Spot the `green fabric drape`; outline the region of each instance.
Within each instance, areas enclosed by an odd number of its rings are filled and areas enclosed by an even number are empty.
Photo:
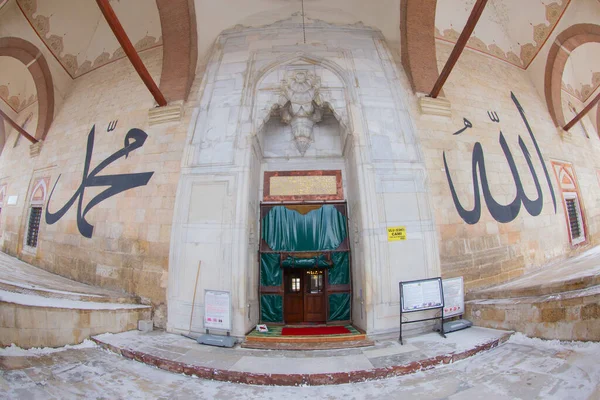
[[[283,322],[283,298],[281,295],[273,294],[261,294],[261,322]]]
[[[325,255],[318,255],[320,256],[309,258],[301,258],[289,256],[281,262],[281,267],[298,268],[315,268],[319,267],[323,268],[327,268],[332,266],[326,259]]]
[[[350,320],[350,307],[351,297],[350,293],[333,293],[335,294],[330,294],[328,299],[329,303],[329,314],[328,321],[339,321]]]
[[[260,272],[260,282],[261,286],[280,286],[282,282],[282,270],[279,265],[280,259],[279,254],[275,253],[261,253]]]
[[[274,206],[262,220],[262,237],[273,251],[315,251],[336,250],[347,236],[346,217],[342,214],[332,205],[324,205],[318,209],[310,211],[304,215],[294,210],[289,209],[284,206]]]
[[[329,269],[328,274],[328,284],[333,285],[350,284],[350,277],[349,252],[336,252],[331,254],[332,264],[333,262],[333,267]]]

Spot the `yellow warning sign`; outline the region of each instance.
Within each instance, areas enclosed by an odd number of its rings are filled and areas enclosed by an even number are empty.
[[[394,241],[402,241],[407,239],[406,232],[406,227],[404,226],[399,226],[395,227],[388,227],[387,230],[388,236],[388,240],[389,242]]]

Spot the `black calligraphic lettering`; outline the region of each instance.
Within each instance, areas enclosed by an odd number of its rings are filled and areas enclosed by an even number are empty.
[[[95,206],[104,200],[122,192],[133,188],[146,185],[154,172],[108,175],[96,176],[106,167],[123,156],[127,158],[130,152],[142,147],[147,137],[146,133],[139,129],[130,129],[127,133],[124,140],[124,147],[114,153],[101,162],[96,168],[89,172],[94,143],[95,127],[94,125],[88,135],[87,147],[82,180],[78,189],[62,208],[55,213],[49,211],[51,198],[58,182],[60,175],[54,185],[49,197],[45,215],[46,224],[52,225],[62,218],[74,203],[78,199],[77,212],[77,224],[79,231],[84,237],[92,238],[93,227],[85,218],[86,214]],[[85,187],[106,186],[109,187],[90,200],[88,204],[83,209],[83,202]]]
[[[471,128],[472,128],[473,125],[472,124],[468,119],[464,118],[463,117],[464,126],[465,127],[461,129],[453,134],[453,135],[457,135],[460,134],[466,130],[466,129]]]
[[[529,124],[527,120],[523,109],[513,92],[511,92],[511,98],[516,106],[529,133],[532,141],[536,150],[539,160],[542,165],[551,195],[553,202],[554,210],[556,214],[556,200],[555,195],[548,171],[544,160],[536,139]]]
[[[111,132],[112,131],[116,128],[118,121],[119,120],[115,120],[110,122],[109,123],[107,128],[107,132]]]
[[[475,143],[472,155],[472,174],[474,194],[473,208],[469,211],[463,207],[458,198],[448,167],[445,152],[443,154],[443,158],[446,175],[455,207],[463,220],[468,224],[474,224],[479,221],[481,214],[481,203],[479,187],[479,179],[481,179],[481,187],[488,210],[494,219],[501,223],[512,222],[518,215],[522,204],[531,216],[538,216],[543,208],[543,196],[540,184],[532,162],[530,153],[520,135],[518,141],[533,179],[537,194],[537,198],[532,200],[525,193],[514,159],[502,132],[500,132],[499,141],[510,168],[516,188],[516,196],[509,204],[503,205],[497,202],[492,196],[487,177],[483,150],[480,142]],[[523,110],[512,92],[511,96],[524,121],[535,147],[546,176],[556,211],[556,206],[554,193],[544,161],[532,131],[525,117]]]
[[[493,112],[488,111],[487,113],[490,119],[494,122],[499,123],[500,121],[500,119],[497,113],[493,111]]]

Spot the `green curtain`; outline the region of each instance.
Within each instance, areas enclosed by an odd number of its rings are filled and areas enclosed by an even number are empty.
[[[339,321],[350,320],[350,305],[351,297],[350,293],[335,293],[329,295],[329,314],[328,321]]]
[[[328,281],[329,285],[333,285],[350,284],[350,277],[349,252],[335,252],[331,254],[333,266],[329,269],[328,274]]]
[[[276,294],[262,294],[260,299],[261,307],[261,322],[283,322],[283,296]]]
[[[326,259],[325,255],[318,255],[320,256],[309,258],[301,258],[297,257],[289,256],[282,261],[282,267],[299,268],[310,268],[319,267],[324,268],[331,267],[331,265]]]
[[[260,272],[260,282],[261,286],[280,286],[282,282],[282,270],[279,264],[280,258],[278,253],[261,253]]]
[[[273,251],[313,251],[336,250],[347,236],[346,223],[346,217],[342,214],[332,205],[325,205],[304,215],[296,211],[289,209],[284,206],[274,206],[262,220],[262,237]]]

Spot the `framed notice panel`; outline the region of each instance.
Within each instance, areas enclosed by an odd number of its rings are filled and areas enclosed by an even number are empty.
[[[225,291],[205,290],[205,297],[204,306],[205,310],[204,315],[204,329],[213,329],[227,331],[231,331],[231,301],[230,292]]]
[[[403,324],[428,321],[431,320],[440,320],[440,327],[439,331],[442,337],[446,337],[444,331],[443,323],[444,315],[444,291],[441,277],[436,278],[399,282],[400,300],[400,327],[399,340],[402,345],[403,343],[402,328]],[[411,320],[405,320],[403,314],[423,311],[427,310],[438,310],[439,315],[431,317]]]
[[[401,282],[401,306],[403,312],[420,311],[430,309],[439,308],[443,305],[442,288],[442,282],[440,278],[434,278],[432,279],[419,280],[413,281]]]
[[[444,317],[450,317],[464,314],[464,298],[463,277],[458,277],[456,278],[445,279],[441,282],[443,283],[444,307]]]

